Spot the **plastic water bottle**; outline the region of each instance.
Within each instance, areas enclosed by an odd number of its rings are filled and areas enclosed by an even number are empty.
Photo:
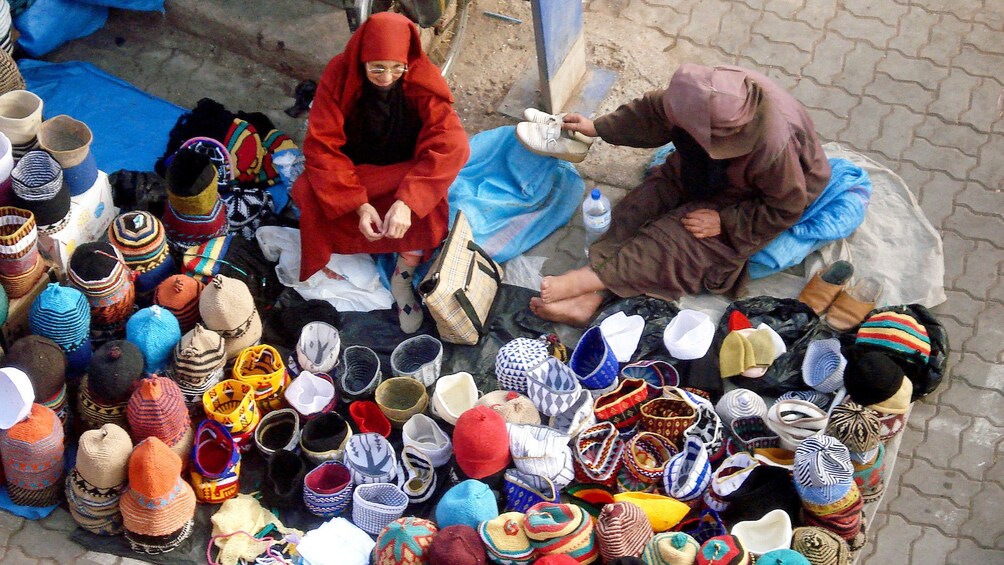
[[[589,252],[589,246],[608,231],[611,221],[611,206],[609,201],[601,192],[598,188],[594,188],[589,195],[583,202],[582,207],[583,222],[586,234],[585,241],[585,254],[588,258]]]

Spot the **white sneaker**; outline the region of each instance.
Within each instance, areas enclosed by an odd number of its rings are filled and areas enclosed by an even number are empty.
[[[520,122],[516,127],[516,135],[518,139],[527,149],[536,154],[554,157],[574,163],[578,163],[584,160],[590,145],[576,139],[562,135],[560,122],[553,122],[544,124],[531,122]]]
[[[556,123],[560,126],[566,113],[550,114],[534,108],[526,108],[523,113],[525,120],[529,122],[541,124],[551,124]],[[595,139],[577,132],[566,130],[562,130],[561,134],[566,137],[576,140],[591,146]]]

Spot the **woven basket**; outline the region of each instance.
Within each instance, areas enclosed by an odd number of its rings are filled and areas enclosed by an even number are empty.
[[[394,377],[382,382],[377,388],[375,394],[375,400],[380,409],[391,422],[393,426],[399,428],[413,416],[424,411],[428,404],[429,399],[424,385],[418,380],[408,377]]]
[[[694,424],[697,414],[692,405],[681,398],[662,397],[651,400],[641,406],[641,430],[650,432],[660,435],[670,440],[679,448],[682,444],[683,435],[687,428]]]
[[[349,346],[343,352],[343,372],[340,378],[340,385],[345,396],[349,400],[355,400],[373,393],[382,380],[382,374],[380,360],[374,351],[364,346]]]
[[[432,386],[440,375],[443,352],[443,346],[440,340],[428,335],[420,335],[408,339],[400,343],[393,351],[390,358],[392,374],[401,377],[408,377],[417,380],[427,387]]]

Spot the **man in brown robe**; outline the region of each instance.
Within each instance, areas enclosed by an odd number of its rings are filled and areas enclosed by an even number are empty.
[[[788,92],[760,73],[733,66],[707,67],[685,63],[674,73],[668,88],[650,92],[593,121],[579,114],[567,114],[562,128],[628,147],[655,148],[672,141],[676,148],[666,162],[613,208],[611,229],[590,247],[588,266],[542,280],[541,297],[532,299],[530,307],[539,317],[584,327],[595,314],[608,291],[621,297],[645,295],[671,300],[704,291],[738,297],[748,281],[748,259],[786,229],[794,225],[829,183],[830,167],[806,110]]]

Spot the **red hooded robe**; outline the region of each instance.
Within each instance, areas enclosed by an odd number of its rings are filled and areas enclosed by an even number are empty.
[[[439,70],[423,52],[417,29],[406,17],[391,13],[378,13],[366,20],[349,40],[344,51],[329,62],[319,82],[303,146],[306,162],[305,171],[294,184],[291,195],[301,210],[301,280],[305,280],[326,265],[331,254],[384,253],[435,249],[447,235],[449,218],[448,189],[469,157],[468,139],[458,116],[452,107],[453,97]],[[374,53],[405,53],[406,49],[408,70],[401,78],[404,94],[411,107],[415,108],[423,125],[417,139],[412,160],[385,166],[367,164],[355,165],[341,150],[346,142],[344,127],[346,113],[350,112],[363,91],[365,52],[370,60],[381,60]],[[384,238],[369,243],[360,231],[357,208],[367,202],[374,206],[382,219],[395,200],[402,200],[412,211],[412,225],[401,239]],[[401,38],[408,38],[408,46],[400,45]]]

